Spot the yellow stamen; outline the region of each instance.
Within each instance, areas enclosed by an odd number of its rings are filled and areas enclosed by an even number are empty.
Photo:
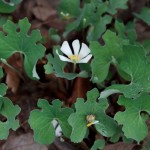
[[[69,58],[73,61],[76,62],[80,60],[80,57],[77,55],[72,55],[67,57]]]
[[[93,122],[91,122],[87,124],[87,127],[91,127],[89,126],[93,125]]]

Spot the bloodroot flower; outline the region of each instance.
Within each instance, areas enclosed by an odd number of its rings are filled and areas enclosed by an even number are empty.
[[[79,40],[74,40],[72,44],[73,49],[73,53],[67,41],[64,41],[60,49],[66,56],[66,57],[62,55],[59,54],[57,49],[56,52],[61,60],[64,61],[70,62],[75,64],[78,63],[86,63],[91,59],[92,55],[93,54],[90,54],[91,51],[86,44],[82,43],[81,48],[80,45]]]

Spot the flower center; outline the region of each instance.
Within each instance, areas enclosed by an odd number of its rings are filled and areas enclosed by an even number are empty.
[[[91,114],[92,115],[87,115],[86,117],[87,123],[87,127],[89,127],[94,124],[99,124],[99,121],[97,120],[95,120],[95,115]]]
[[[79,61],[80,59],[81,58],[77,55],[70,55],[72,56],[68,56],[68,58],[75,62]]]

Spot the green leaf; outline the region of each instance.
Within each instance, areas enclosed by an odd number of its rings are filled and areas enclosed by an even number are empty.
[[[95,141],[93,147],[92,145],[91,150],[102,150],[103,149],[105,145],[105,141],[101,139],[99,139]]]
[[[111,95],[116,93],[120,93],[120,91],[116,89],[107,89],[103,91],[100,93],[100,95],[99,99],[103,99],[107,98]]]
[[[91,74],[91,67],[89,63],[80,63],[79,66],[80,70],[83,70],[90,74]],[[89,74],[89,76],[90,76],[90,75]]]
[[[4,77],[3,76],[3,71],[1,66],[0,68],[0,78]]]
[[[71,129],[71,128],[67,121],[68,118],[71,113],[73,112],[72,109],[68,108],[61,108],[62,104],[63,103],[58,100],[54,100],[52,103],[52,105],[49,104],[47,100],[41,99],[38,102],[38,107],[42,109],[38,110],[33,110],[30,115],[29,122],[30,125],[34,132],[34,137],[35,141],[36,141],[42,144],[49,144],[53,142],[55,138],[55,130],[52,124],[53,119],[55,119],[59,122],[60,126],[62,129],[64,135],[68,137],[69,135],[70,137]]]
[[[10,16],[1,16],[0,19],[0,26],[2,29],[3,25],[8,21],[6,20],[11,20],[13,18]]]
[[[59,35],[58,36],[58,31],[56,29],[52,28],[51,27],[49,31],[48,31],[50,38],[54,41],[58,43],[58,41],[59,43],[61,39]]]
[[[123,125],[122,131],[123,129],[124,134],[127,138],[131,138],[137,141],[138,142],[142,141],[147,135],[148,133],[148,128],[145,122],[146,120],[146,119],[143,115],[142,117],[142,112],[144,112],[150,115],[150,96],[148,95],[142,95],[136,99],[132,100],[134,99],[125,98],[124,96],[120,96],[119,99],[118,104],[120,105],[124,105],[126,109],[125,110],[124,112],[118,112],[115,116],[115,120],[121,125]]]
[[[61,0],[60,3],[59,8],[59,12],[68,13],[70,13],[68,14],[72,16],[70,17],[74,17],[77,16],[80,12],[80,0],[72,0],[74,1],[66,0]]]
[[[38,59],[43,57],[45,48],[40,44],[37,44],[37,43],[41,38],[41,36],[39,30],[35,30],[29,35],[28,33],[31,25],[29,23],[27,18],[26,18],[19,21],[18,25],[15,25],[13,22],[9,21],[5,24],[3,29],[4,31],[7,35],[6,35],[2,32],[0,32],[0,50],[1,48],[0,54],[1,58],[7,59],[9,57],[14,53],[17,52],[23,53],[25,55],[24,66],[25,64],[25,69],[28,75],[32,78],[33,76],[33,70],[38,60]],[[20,31],[17,31],[18,30]]]
[[[2,97],[6,94],[7,86],[3,83],[1,83],[0,86],[0,97]]]
[[[1,99],[0,102],[0,111],[3,105],[3,101]]]
[[[111,137],[109,141],[113,143],[117,143],[121,137],[124,138],[124,134],[123,133],[122,128],[123,127],[119,126],[115,134]]]
[[[99,39],[103,32],[104,33],[106,30],[106,25],[110,23],[112,19],[112,17],[108,15],[106,15],[102,17],[97,22],[95,25],[91,26],[88,32],[88,33],[87,37],[88,41],[93,41]]]
[[[143,21],[147,24],[150,25],[150,17],[149,19],[150,13],[150,8],[146,7],[145,7],[143,8],[142,8],[140,13],[139,14],[135,13],[134,14],[135,16]]]
[[[116,35],[115,33],[109,30],[107,30],[103,37],[105,44],[104,46],[100,46],[98,42],[91,42],[90,45],[91,53],[93,54],[94,58],[92,61],[91,65],[92,71],[92,78],[93,82],[101,82],[105,80],[108,74],[109,68],[109,67],[111,63],[116,64],[117,60],[118,59],[123,56],[123,49],[122,51],[123,44],[125,44],[128,42],[125,40],[123,40],[117,36]]]
[[[14,6],[11,6],[5,3],[1,0],[0,1],[0,13],[10,13],[14,11],[15,11],[16,7],[17,6],[12,5]]]
[[[66,62],[61,61],[57,55],[55,52],[54,57],[52,55],[48,55],[47,57],[48,61],[48,63],[45,69],[47,69],[46,72],[51,73],[55,73],[55,74],[57,77],[66,78],[69,80],[71,80],[77,77],[77,74],[75,73],[66,73],[64,72],[64,68],[66,64]],[[51,71],[53,72],[50,72]]]
[[[127,9],[127,4],[128,0],[109,0],[108,5],[108,7],[107,12],[113,15],[116,13],[117,13],[117,9]]]
[[[109,19],[110,15],[109,18],[107,15],[103,17],[100,17],[102,14],[106,12],[107,8],[106,4],[104,3],[100,3],[96,1],[92,1],[92,2],[88,4],[84,4],[84,6],[82,10],[82,13],[80,13],[82,17],[81,24],[80,23],[81,28],[84,28],[88,26],[88,25],[92,25],[95,26],[95,24],[101,20],[101,21],[105,21],[106,24],[110,19]]]
[[[86,70],[84,70],[78,73],[79,74],[75,73],[68,73],[64,72],[64,69],[66,65],[66,62],[61,61],[59,57],[56,53],[55,51],[54,54],[54,58],[51,54],[47,56],[48,62],[46,66],[45,64],[45,72],[51,74],[51,73],[55,73],[56,76],[61,78],[65,78],[69,80],[71,80],[77,77],[81,77],[85,78],[89,77],[88,72],[87,74]]]
[[[85,3],[90,3],[92,1],[90,0],[84,0]]]
[[[9,5],[12,6],[19,4],[22,0],[9,0],[9,2],[6,0],[2,0],[4,3]]]
[[[134,22],[130,22],[125,26],[123,23],[116,20],[115,23],[115,29],[117,30],[118,36],[122,38],[127,39],[131,42],[129,43],[135,43],[135,42],[137,38],[136,32],[135,29],[135,23]]]
[[[150,39],[145,39],[142,43],[142,45],[144,48],[146,55],[149,56],[150,52]]]
[[[87,132],[86,119],[86,114],[84,114],[84,118],[82,114],[81,115],[76,113],[77,114],[73,113],[75,114],[71,114],[68,120],[69,124],[71,125],[73,129],[72,130],[71,137],[71,141],[77,143],[82,141],[85,136]],[[79,104],[83,103],[78,100],[78,103],[76,103],[76,107],[79,107],[77,106],[79,102]]]
[[[8,137],[9,131],[10,129],[15,130],[19,127],[19,122],[20,121],[16,120],[16,116],[19,114],[20,110],[21,109],[17,106],[19,105],[13,105],[11,101],[7,98],[3,97],[0,97],[0,102],[2,102],[1,108],[0,110],[0,114],[4,116],[4,118],[5,116],[7,120],[3,122],[1,120],[0,123],[0,139],[3,140],[1,139],[6,139]]]
[[[76,142],[81,142],[86,135],[88,130],[86,117],[88,116],[86,115],[93,115],[95,116],[95,120],[99,121],[99,124],[95,124],[95,126],[96,130],[102,134],[104,136],[109,137],[114,135],[117,130],[117,125],[112,118],[111,118],[105,114],[106,104],[108,108],[108,105],[106,100],[104,106],[104,102],[100,103],[96,102],[97,97],[98,99],[99,93],[97,89],[93,89],[87,93],[87,99],[88,99],[85,103],[84,100],[81,98],[77,99],[77,101],[75,104],[75,106],[76,112],[71,114],[68,120],[69,124],[72,126],[71,141]]]
[[[107,7],[106,3],[95,0],[92,0],[91,3],[85,3],[83,7],[77,12],[81,12],[76,15],[76,19],[77,18],[74,22],[69,23],[66,27],[66,30],[63,36],[66,37],[66,36],[69,32],[75,30],[73,31],[80,30],[89,26],[90,28],[88,32],[89,35],[88,35],[87,39],[89,40],[93,40],[99,38],[103,32],[104,32],[106,27],[104,26],[110,22],[112,17],[107,15],[106,15],[102,17],[100,16],[102,15],[106,12],[107,8]]]
[[[93,88],[91,92],[90,90],[87,94],[87,99],[92,102],[95,102],[99,95],[99,91],[95,88],[94,89]]]
[[[75,21],[70,23],[66,25],[66,29],[64,33],[63,32],[63,37],[66,37],[67,36],[69,32],[76,30],[78,30],[80,24],[82,20],[83,15],[81,14]]]
[[[107,88],[107,90],[110,89],[119,90],[119,92],[123,93],[125,97],[130,98],[135,98],[141,95],[142,93],[150,91],[150,81],[149,83],[150,77],[150,61],[146,58],[145,53],[145,52],[142,46],[128,45],[129,46],[124,46],[124,54],[125,54],[122,58],[120,63],[119,66],[123,71],[129,75],[130,75],[131,79],[130,84],[127,85],[123,84],[115,84]]]

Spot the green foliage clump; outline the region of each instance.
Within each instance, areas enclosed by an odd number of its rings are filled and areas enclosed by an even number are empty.
[[[44,99],[39,99],[37,104],[38,108],[32,111],[28,121],[33,131],[35,141],[44,144],[50,144],[56,139],[55,129],[52,122],[56,119],[62,130],[62,137],[68,138],[75,143],[81,142],[89,136],[89,131],[94,128],[95,132],[107,138],[107,140],[97,139],[91,148],[92,150],[103,149],[107,141],[116,142],[120,140],[133,141],[139,143],[144,140],[148,134],[148,127],[146,122],[149,118],[150,112],[150,62],[149,53],[150,49],[149,40],[142,43],[138,42],[135,28],[137,19],[140,19],[148,25],[150,25],[149,15],[150,9],[146,7],[142,9],[139,13],[133,13],[135,19],[125,24],[117,18],[117,13],[118,9],[128,9],[127,4],[128,0],[83,0],[82,3],[78,0],[61,0],[58,10],[61,18],[68,21],[66,28],[62,36],[59,35],[56,29],[49,29],[49,35],[51,39],[57,43],[61,42],[61,37],[66,38],[71,32],[76,31],[86,32],[84,37],[89,43],[90,50],[93,57],[89,63],[79,64],[73,63],[74,67],[78,67],[66,71],[68,63],[61,60],[56,51],[61,49],[59,45],[55,46],[51,54],[45,54],[45,48],[41,43],[42,37],[39,30],[30,31],[31,25],[26,17],[16,24],[9,20],[3,25],[3,31],[0,31],[0,58],[1,62],[8,66],[7,59],[18,51],[23,58],[23,67],[29,78],[34,79],[39,77],[36,70],[37,61],[46,55],[47,63],[44,67],[46,74],[54,74],[58,78],[62,78],[71,83],[72,85],[76,78],[87,78],[93,87],[93,89],[87,92],[85,99],[81,98],[77,98],[75,103],[70,108],[65,106],[60,100],[56,99],[50,103]],[[15,118],[20,112],[19,106],[14,104],[5,96],[7,87],[4,83],[0,83],[0,113],[7,119],[4,121],[0,121],[0,139],[7,139],[10,129],[15,130],[19,127],[19,120]],[[15,1],[13,0],[8,3],[2,0],[0,3],[0,13],[10,13],[14,11],[21,0]],[[113,94],[116,94],[116,105],[122,111],[116,110],[112,116],[107,111],[113,104],[112,100]],[[4,77],[2,67],[0,69],[0,78]],[[118,77],[114,78],[114,71]]]

